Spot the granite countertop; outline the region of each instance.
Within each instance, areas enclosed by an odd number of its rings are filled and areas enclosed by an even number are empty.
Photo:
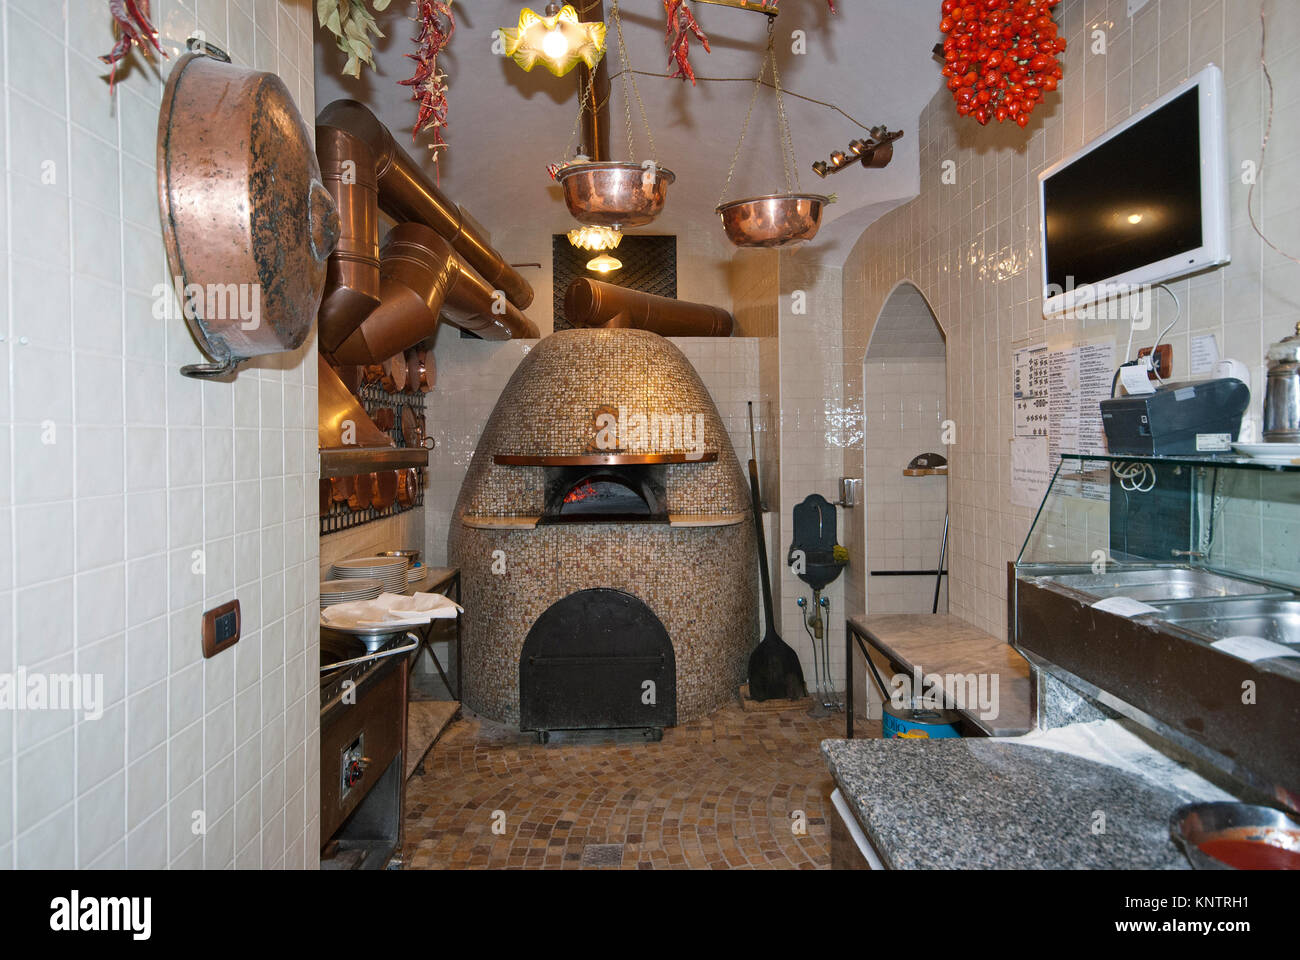
[[[1162,789],[1139,775],[1086,757],[1002,739],[875,740],[824,740],[820,746],[840,790],[887,867],[904,869],[1109,868],[1186,869],[1189,863],[1168,836],[1168,818],[1176,807],[1201,797],[1185,789]],[[1103,814],[1104,830],[1093,832]]]

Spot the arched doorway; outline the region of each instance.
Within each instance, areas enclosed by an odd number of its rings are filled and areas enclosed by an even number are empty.
[[[946,526],[948,486],[946,472],[929,472],[921,458],[930,453],[948,459],[952,437],[947,435],[946,336],[924,296],[914,284],[905,280],[896,286],[879,312],[863,362],[865,544],[867,556],[865,594],[868,613],[931,613],[938,584],[938,613],[948,610],[948,577],[937,575]]]

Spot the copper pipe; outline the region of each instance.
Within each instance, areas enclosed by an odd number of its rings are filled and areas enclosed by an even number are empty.
[[[390,232],[381,251],[381,303],[334,353],[340,363],[373,363],[402,351],[435,334],[442,315],[454,325],[488,339],[535,338],[539,334],[534,324],[466,265],[441,235],[419,223],[401,223]]]
[[[338,207],[340,222],[340,241],[328,260],[324,295],[318,315],[318,337],[321,348],[328,352],[335,350],[379,303],[380,282],[378,195],[374,154],[364,141],[343,129],[329,126],[316,126],[316,152],[322,171],[322,180]]]
[[[483,278],[491,288],[502,290],[507,300],[521,309],[529,307],[533,299],[533,290],[527,281],[509,265],[472,223],[467,222],[458,206],[443,194],[428,176],[396,142],[387,128],[368,108],[356,101],[344,99],[329,103],[318,115],[318,125],[344,129],[366,142],[375,155],[380,208],[400,223],[413,222],[426,224],[448,241]]]
[[[629,328],[647,330],[665,336],[730,336],[734,320],[729,312],[714,306],[658,296],[587,278],[578,278],[571,283],[565,294],[565,318],[572,325],[582,327]]]
[[[610,85],[607,55],[600,60],[593,72],[583,64],[578,64],[579,90],[579,104],[586,103],[581,112],[581,133],[580,152],[594,162],[610,159],[609,103]],[[603,0],[594,0],[583,11],[584,18],[589,22],[604,21]]]

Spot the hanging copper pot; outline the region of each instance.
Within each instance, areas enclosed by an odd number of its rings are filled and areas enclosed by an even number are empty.
[[[407,364],[404,352],[399,351],[386,359],[381,365],[384,373],[380,383],[388,393],[400,393],[405,389],[407,377]]]
[[[376,510],[382,511],[391,506],[397,494],[399,481],[398,471],[389,470],[376,473],[371,475],[374,485],[372,496],[372,504]]]
[[[183,55],[172,69],[164,93],[158,120],[157,161],[160,215],[172,281],[193,336],[214,362],[183,367],[184,375],[209,378],[231,373],[245,358],[297,349],[307,338],[323,295],[327,258],[338,240],[339,222],[334,202],[323,184],[310,135],[284,83],[274,74],[235,66],[215,47]]]
[[[353,479],[353,489],[348,501],[350,509],[355,512],[359,512],[369,509],[372,504],[376,475],[363,473],[356,475]]]

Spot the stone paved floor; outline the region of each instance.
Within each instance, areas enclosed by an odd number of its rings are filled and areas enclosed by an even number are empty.
[[[469,714],[450,727],[425,761],[425,772],[408,781],[404,853],[408,868],[773,868],[828,869],[830,797],[833,784],[817,746],[823,738],[843,736],[843,713],[816,720],[804,711],[746,713],[737,705],[724,708],[708,718],[665,731],[661,743],[632,742],[628,735],[558,735],[548,744]],[[807,828],[801,835],[793,827],[793,811],[802,810]],[[859,735],[879,736],[879,722],[861,723]]]

